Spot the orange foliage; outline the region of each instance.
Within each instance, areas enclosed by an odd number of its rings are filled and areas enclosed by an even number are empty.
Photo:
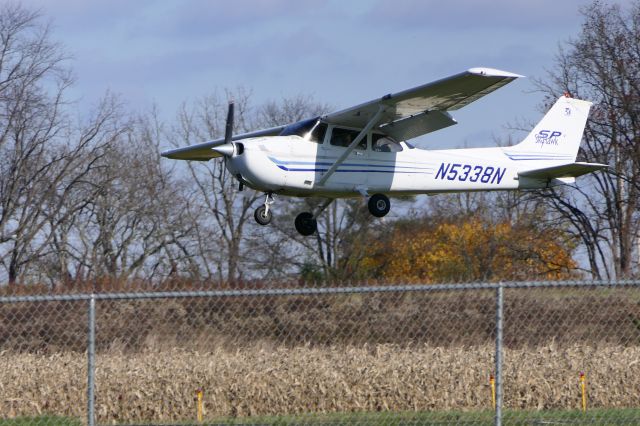
[[[508,280],[558,280],[572,278],[571,271],[577,266],[571,256],[571,250],[556,231],[538,231],[529,227],[515,227],[508,223],[491,224],[477,219],[471,219],[459,224],[442,223],[432,228],[421,226],[414,221],[412,229],[396,228],[387,242],[386,250],[382,251],[378,250],[363,262],[371,268],[376,263],[379,267],[380,274],[386,281],[423,282],[443,282],[485,280],[491,281]]]

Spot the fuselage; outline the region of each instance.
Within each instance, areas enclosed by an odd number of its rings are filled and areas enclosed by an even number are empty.
[[[350,109],[273,128],[233,137],[233,103],[229,106],[225,138],[167,151],[163,155],[170,158],[203,161],[222,156],[228,170],[244,185],[265,193],[265,202],[253,212],[256,223],[268,226],[272,218],[273,194],[303,197],[309,196],[326,198],[311,211],[300,212],[293,221],[296,229],[303,237],[317,232],[317,217],[334,199],[344,197],[363,197],[372,216],[383,217],[389,213],[391,204],[388,196],[454,192],[537,189],[575,182],[575,177],[607,168],[606,164],[575,162],[591,104],[590,102],[564,96],[557,100],[543,118],[521,142],[509,147],[436,150],[422,150],[395,139],[410,139],[456,123],[446,110],[415,110],[421,99],[412,92],[398,94],[394,101],[392,95]]]
[[[324,184],[319,183],[320,179],[344,152],[345,148],[327,143],[317,143],[308,141],[298,136],[276,136],[242,140],[242,153],[226,159],[227,168],[246,184],[256,190],[294,196],[317,196],[334,198],[358,196],[364,193],[380,193],[390,195],[428,194],[446,192],[529,189],[546,187],[549,183],[541,180],[519,178],[518,173],[524,166],[511,158],[507,149],[498,147],[484,148],[440,150],[425,150],[413,147],[403,142],[396,142],[390,151],[376,150],[369,135],[367,143],[351,152]],[[526,168],[535,168],[537,161],[529,161]]]

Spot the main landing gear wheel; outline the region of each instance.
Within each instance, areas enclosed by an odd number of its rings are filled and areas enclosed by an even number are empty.
[[[307,236],[311,235],[316,232],[317,228],[317,223],[316,219],[314,219],[312,214],[308,212],[302,212],[296,217],[295,222],[295,227],[298,232],[303,236]]]
[[[257,223],[264,226],[269,224],[271,222],[272,218],[272,214],[271,210],[267,210],[267,206],[263,205],[257,208],[254,213],[254,217]]]
[[[390,201],[388,197],[382,194],[375,194],[369,198],[368,205],[369,212],[376,217],[384,217],[390,210]]]

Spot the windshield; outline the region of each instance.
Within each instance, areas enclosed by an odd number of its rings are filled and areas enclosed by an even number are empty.
[[[284,128],[279,135],[282,136],[290,136],[292,135],[299,136],[306,140],[311,142],[322,143],[324,139],[327,128],[327,124],[323,123],[317,118],[301,121],[290,125]]]

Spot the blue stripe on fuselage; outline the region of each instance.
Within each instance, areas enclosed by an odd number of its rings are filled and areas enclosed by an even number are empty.
[[[341,163],[335,172],[361,172],[384,173],[398,173],[421,174],[433,174],[433,168],[429,167],[417,167],[397,165],[385,165],[365,163]],[[325,172],[335,163],[329,162],[295,161],[283,161],[269,156],[268,158],[282,170],[300,172]],[[366,169],[344,169],[344,167],[371,167],[391,169],[393,170]],[[293,165],[296,166],[311,166],[311,168],[305,168],[289,167]],[[318,166],[329,166],[326,168],[318,168]]]

